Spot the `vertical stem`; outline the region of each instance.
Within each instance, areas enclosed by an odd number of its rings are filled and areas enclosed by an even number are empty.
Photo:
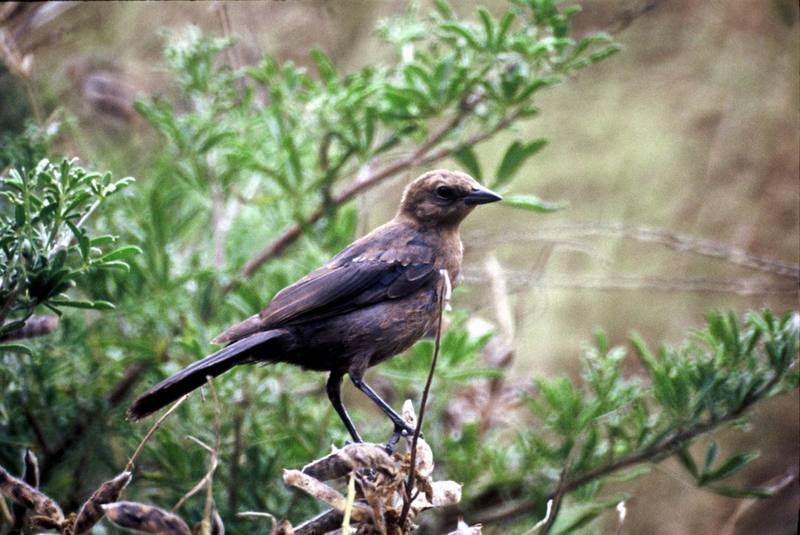
[[[421,431],[425,410],[440,349],[441,341],[442,320],[444,308],[445,294],[446,290],[449,285],[449,277],[446,270],[441,270],[441,281],[438,293],[438,317],[434,348],[431,365],[423,392],[421,402],[417,423],[411,444],[410,468],[405,488],[405,492],[404,503],[399,522],[399,526],[404,526],[411,506],[412,498],[412,492],[414,488],[416,471],[416,459],[417,445]]]

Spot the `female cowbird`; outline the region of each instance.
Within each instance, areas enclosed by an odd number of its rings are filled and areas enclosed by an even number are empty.
[[[328,397],[354,440],[362,441],[341,401],[340,390],[343,377],[346,373],[355,385],[385,412],[395,426],[390,445],[402,434],[413,434],[413,429],[363,381],[364,370],[408,349],[416,341],[434,329],[437,322],[440,281],[444,270],[454,284],[458,282],[463,250],[458,228],[462,220],[478,205],[502,200],[499,195],[486,189],[465,173],[437,169],[423,174],[406,187],[396,217],[350,245],[324,265],[278,293],[264,310],[224,331],[212,341],[226,346],[159,383],[136,399],[127,413],[132,420],[141,419],[204,384],[209,376],[215,377],[242,363],[288,362],[307,369],[330,372],[327,384]]]

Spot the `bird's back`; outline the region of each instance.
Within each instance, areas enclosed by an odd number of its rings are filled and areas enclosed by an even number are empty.
[[[354,242],[325,264],[278,293],[264,310],[242,322],[231,327],[214,339],[214,343],[227,344],[262,330],[307,323],[345,314],[384,302],[395,302],[425,287],[438,276],[439,269],[447,269],[453,281],[457,277],[461,259],[461,247],[457,232],[447,235],[434,229],[421,228],[401,218],[395,218]]]

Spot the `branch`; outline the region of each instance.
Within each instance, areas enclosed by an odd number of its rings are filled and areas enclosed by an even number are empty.
[[[683,430],[677,431],[670,437],[641,451],[620,458],[613,462],[590,471],[574,479],[567,479],[563,485],[559,484],[558,489],[549,496],[548,500],[554,499],[559,492],[567,493],[575,490],[592,481],[633,465],[649,462],[658,462],[669,456],[686,443],[701,435],[711,431],[726,423],[740,418],[752,405],[766,396],[770,391],[782,378],[783,374],[776,374],[770,381],[743,401],[740,406],[726,415],[693,425]],[[526,500],[502,510],[479,517],[476,521],[485,524],[507,520],[514,517],[533,512],[538,508],[538,503]]]
[[[645,462],[656,462],[662,460],[672,454],[684,444],[698,436],[709,432],[723,424],[739,418],[756,402],[763,398],[782,378],[783,374],[777,374],[761,388],[747,398],[734,410],[727,414],[717,418],[711,418],[705,422],[698,423],[676,433],[662,441],[641,451],[621,458],[605,466],[598,467],[575,479],[569,480],[565,486],[567,491],[572,491],[595,479],[597,479],[629,466]]]
[[[686,252],[717,259],[753,270],[786,278],[796,282],[800,281],[800,266],[772,258],[756,256],[748,253],[742,249],[723,244],[704,238],[686,234],[674,233],[661,228],[642,225],[631,225],[623,223],[595,224],[578,223],[574,224],[541,226],[535,230],[523,233],[504,233],[506,241],[521,241],[558,240],[567,237],[585,238],[604,237],[620,237],[636,241],[655,243],[680,252]],[[495,237],[486,232],[472,232],[470,236],[470,242],[491,240]]]
[[[419,440],[427,402],[438,357],[440,351],[442,324],[445,300],[449,298],[448,290],[451,286],[447,270],[440,270],[441,280],[438,295],[438,319],[431,364],[420,403],[420,410],[411,444],[409,471],[405,487],[404,503],[400,517],[399,524],[403,529],[413,501],[412,493],[415,485],[416,468],[417,446]]]

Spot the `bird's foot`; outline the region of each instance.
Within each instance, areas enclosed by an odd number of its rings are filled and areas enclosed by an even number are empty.
[[[392,434],[390,438],[385,447],[386,453],[391,456],[394,451],[394,447],[399,441],[401,435],[397,428]]]
[[[402,436],[409,439],[414,435],[416,429],[406,424],[401,425],[396,425],[390,438],[385,447],[386,452],[390,455],[394,452],[394,447],[399,441]],[[424,435],[420,431],[419,437],[424,439]]]

